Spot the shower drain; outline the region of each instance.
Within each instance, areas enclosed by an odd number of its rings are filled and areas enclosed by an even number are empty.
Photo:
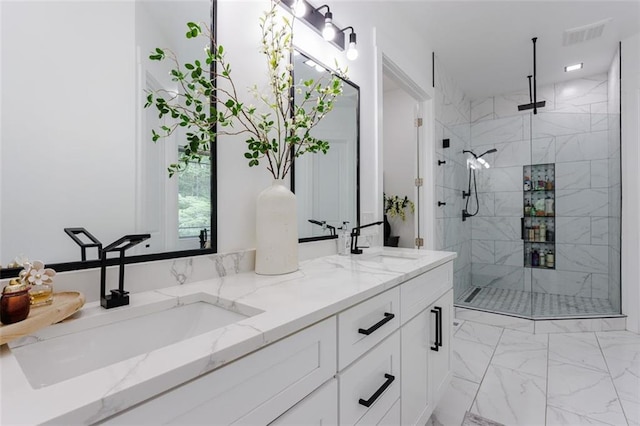
[[[481,290],[482,289],[478,287],[463,301],[466,303],[468,303],[472,301],[477,295]]]

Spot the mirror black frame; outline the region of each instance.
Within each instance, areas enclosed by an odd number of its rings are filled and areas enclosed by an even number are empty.
[[[124,264],[130,264],[204,255],[217,253],[217,141],[213,140],[210,147],[211,179],[211,232],[210,239],[212,248],[172,251],[132,256],[124,258]],[[65,262],[47,264],[46,267],[52,268],[57,272],[63,272],[99,268],[104,264],[97,258],[96,260]],[[211,23],[211,32],[216,40],[217,4],[217,0],[211,0],[211,9],[210,13]],[[17,277],[22,267],[18,268],[8,268],[0,269],[0,279],[7,279]],[[111,258],[106,260],[106,266],[112,266],[117,265],[121,263],[119,258]],[[216,64],[214,61],[210,68],[212,75],[215,76]],[[211,101],[214,102],[217,93],[213,92],[211,96]],[[215,77],[214,80],[213,78],[215,88]]]
[[[356,186],[355,190],[356,204],[356,222],[353,226],[360,227],[360,87],[353,82],[342,77],[338,76],[343,82],[351,86],[357,91],[358,95],[356,106],[356,168]],[[334,239],[338,239],[338,235],[325,235],[321,236],[299,238],[299,243]],[[295,193],[295,158],[293,158],[293,148],[291,151],[292,161],[290,181],[291,192]],[[323,63],[296,46],[295,51],[319,64]],[[292,53],[289,60],[292,65],[292,77],[295,79],[294,55]],[[295,100],[294,88],[290,97]],[[331,72],[329,68],[325,66],[325,69]],[[293,107],[292,112],[293,115]]]

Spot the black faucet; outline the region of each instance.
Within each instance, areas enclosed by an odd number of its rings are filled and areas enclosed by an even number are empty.
[[[133,235],[126,235],[101,250],[100,256],[101,258],[101,265],[100,288],[101,306],[106,309],[128,305],[129,303],[129,292],[124,290],[124,255],[126,250],[149,238],[151,234],[135,234]],[[112,289],[110,295],[106,295],[106,274],[107,252],[120,252],[119,263],[119,284],[118,289]]]
[[[376,225],[380,225],[384,223],[383,221],[379,221],[352,228],[350,236],[351,236],[351,254],[361,254],[364,252],[358,247],[357,242],[358,237],[360,234],[360,230],[364,228]]]
[[[312,219],[308,219],[309,222],[320,226],[324,229],[329,229],[330,231],[330,235],[335,237],[336,233],[336,228],[333,226],[327,224],[326,221],[320,221]]]

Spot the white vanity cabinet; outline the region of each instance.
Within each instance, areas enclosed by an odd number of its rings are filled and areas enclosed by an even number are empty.
[[[451,262],[412,279],[401,286],[403,321],[400,331],[401,335],[401,419],[403,425],[425,425],[450,380],[451,334],[451,326],[453,306],[453,292],[451,288],[453,272]]]
[[[342,311],[322,321],[222,367],[107,419],[106,424],[169,424],[264,425],[372,425],[425,424],[450,379],[452,300],[452,262],[448,262]]]
[[[334,316],[325,320],[240,359],[133,407],[106,420],[105,424],[139,425],[146,424],[164,424],[267,425],[334,376],[336,369],[336,320]]]
[[[328,425],[338,425],[338,407],[337,402],[338,388],[337,379],[331,379],[331,380],[309,395],[270,424],[274,426]]]

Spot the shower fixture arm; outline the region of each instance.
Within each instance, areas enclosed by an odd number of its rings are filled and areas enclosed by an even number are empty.
[[[546,101],[537,102],[537,74],[536,67],[537,69],[536,47],[537,37],[532,37],[533,47],[533,75],[527,76],[529,83],[530,102],[527,104],[518,105],[518,111],[522,111],[526,110],[533,109],[533,115],[537,114],[538,108],[545,107]],[[531,90],[533,85],[533,99],[531,95],[532,90]]]
[[[537,92],[536,69],[536,47],[537,37],[533,37],[535,38],[532,38],[533,46],[533,99],[534,108],[533,112],[535,116],[537,113]]]

